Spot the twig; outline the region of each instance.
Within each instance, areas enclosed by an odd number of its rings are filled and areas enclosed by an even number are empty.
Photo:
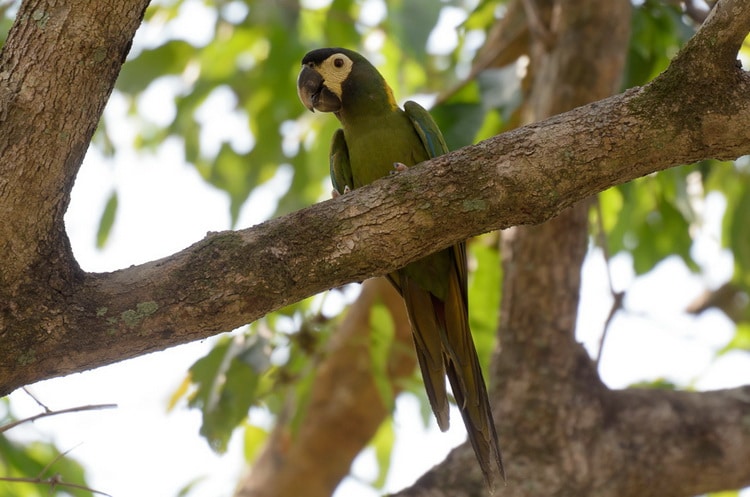
[[[594,362],[597,370],[598,370],[606,337],[612,321],[618,310],[622,309],[625,295],[625,291],[615,291],[613,284],[610,263],[610,257],[606,235],[603,223],[603,216],[600,199],[597,195],[595,201],[597,216],[597,234],[605,262],[608,283],[610,292],[613,298],[613,302],[603,328]]]
[[[95,494],[102,495],[106,497],[112,497],[112,495],[83,485],[72,483],[64,482],[59,475],[54,475],[45,479],[38,477],[31,478],[17,477],[0,477],[0,481],[3,481],[13,483],[27,483],[45,485],[49,485],[51,490],[56,486],[60,487],[69,488],[88,491]]]
[[[0,481],[49,485],[51,492],[56,487],[61,487],[88,491],[92,493],[102,495],[106,497],[112,497],[111,495],[80,484],[64,482],[59,474],[44,478],[45,473],[49,471],[53,465],[74,449],[69,449],[60,453],[49,462],[39,473],[36,477],[18,477],[0,476]],[[0,427],[0,433],[7,431],[23,423],[33,421],[42,418],[67,413],[103,409],[116,408],[117,404],[104,404],[80,406],[56,411],[52,411],[25,388],[24,390],[45,412],[9,423]]]
[[[543,20],[538,7],[534,0],[522,0],[523,7],[525,11],[528,24],[531,33],[535,36],[540,39],[545,48],[549,50],[554,46],[555,38],[550,28],[546,26]]]
[[[54,411],[47,410],[47,411],[39,414],[15,421],[2,426],[0,426],[0,433],[3,433],[21,424],[34,421],[41,418],[74,412],[78,412],[103,409],[109,409],[117,407],[117,404],[98,404],[96,405],[91,405],[81,406]]]
[[[38,399],[27,387],[23,387],[22,390],[37,403],[40,407],[44,409],[45,412],[52,412],[52,410]]]

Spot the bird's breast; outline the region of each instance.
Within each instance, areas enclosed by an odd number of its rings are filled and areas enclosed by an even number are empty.
[[[348,130],[345,125],[344,132],[350,159],[353,179],[355,188],[365,185],[390,174],[394,169],[394,163],[398,162],[411,166],[428,159],[427,154],[411,122],[405,114],[401,113],[386,119],[379,119],[375,118],[367,122],[357,123],[357,128]]]

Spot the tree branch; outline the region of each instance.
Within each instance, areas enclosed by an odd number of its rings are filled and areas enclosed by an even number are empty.
[[[19,425],[28,422],[32,422],[42,418],[75,412],[79,412],[93,410],[116,408],[117,404],[97,404],[95,405],[89,405],[73,407],[54,411],[50,410],[25,418],[14,421],[0,426],[0,434],[14,428]]]
[[[392,271],[428,253],[479,233],[509,226],[542,222],[579,200],[614,185],[673,166],[707,158],[732,159],[750,152],[750,77],[726,57],[714,57],[714,72],[697,71],[697,59],[683,55],[689,50],[704,51],[719,39],[736,52],[737,41],[748,32],[750,13],[736,0],[724,0],[721,12],[712,16],[669,70],[650,84],[462,149],[343,196],[242,231],[213,234],[182,252],[161,260],[106,274],[43,272],[44,278],[3,288],[5,307],[0,316],[0,334],[6,344],[0,353],[0,394],[34,381],[91,368],[204,337],[239,326],[283,306],[332,287]],[[3,246],[5,260],[11,256],[13,247]],[[708,91],[695,91],[696,77]],[[71,258],[61,265],[75,266]]]

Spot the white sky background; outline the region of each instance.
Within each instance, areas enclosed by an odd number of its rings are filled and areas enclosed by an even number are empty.
[[[167,399],[183,379],[188,367],[210,349],[212,340],[205,340],[77,375],[40,382],[29,389],[53,410],[98,403],[118,403],[118,409],[71,414],[45,419],[9,433],[24,440],[51,439],[86,465],[92,487],[117,497],[144,496],[172,497],[192,479],[206,478],[191,495],[211,497],[230,496],[243,468],[241,437],[234,436],[227,456],[216,456],[198,434],[201,413],[181,406],[167,415]],[[104,160],[94,149],[90,150],[76,182],[65,223],[77,258],[86,271],[108,271],[170,255],[203,238],[207,232],[229,229],[229,201],[225,194],[207,185],[184,159],[178,143],[166,143],[155,156],[142,156],[129,149],[134,133],[132,120],[126,117],[126,102],[115,94],[106,111],[119,152],[114,162]],[[750,356],[733,352],[716,361],[713,354],[730,340],[734,329],[722,313],[709,311],[696,318],[681,312],[706,286],[715,287],[730,276],[732,268],[731,257],[719,249],[717,232],[724,206],[720,197],[710,197],[705,205],[706,227],[696,245],[696,258],[707,267],[704,275],[691,274],[677,258],[665,260],[649,277],[634,279],[628,257],[617,257],[611,262],[615,289],[628,289],[627,312],[618,314],[608,334],[600,374],[609,387],[620,388],[634,382],[662,377],[680,384],[693,384],[701,390],[746,384],[750,376]],[[395,416],[397,439],[387,491],[394,491],[408,485],[465,439],[464,427],[455,411],[451,431],[441,434],[434,423],[425,431],[414,399],[399,399]],[[596,251],[586,260],[578,336],[592,354],[596,351],[603,324],[611,304],[603,257]],[[187,2],[184,14],[191,22],[170,24],[168,35],[197,41],[211,36],[212,14],[197,2]],[[238,228],[248,227],[263,220],[273,211],[274,186],[253,196],[242,209]],[[113,186],[119,194],[118,218],[105,251],[94,247],[99,218]],[[169,84],[156,86],[143,97],[143,105],[155,119],[171,112],[171,88]],[[235,131],[243,126],[213,127],[203,140],[229,139],[248,147],[251,138]],[[16,416],[23,417],[39,413],[37,405],[21,391],[11,395]],[[338,497],[377,495],[351,477],[337,490]],[[354,473],[365,480],[374,477],[372,454],[364,454],[354,464]],[[137,44],[149,44],[165,36],[164,32],[139,32]],[[207,114],[207,121],[230,124],[232,117]],[[229,108],[219,95],[214,109]],[[450,29],[455,19],[441,20]],[[289,179],[279,176],[277,188]]]

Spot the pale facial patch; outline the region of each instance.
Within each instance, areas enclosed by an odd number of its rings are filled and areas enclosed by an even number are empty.
[[[351,71],[353,61],[345,55],[340,53],[335,53],[322,62],[317,69],[320,74],[324,79],[326,87],[340,99],[342,98],[342,90],[341,86],[343,82],[348,76]]]

